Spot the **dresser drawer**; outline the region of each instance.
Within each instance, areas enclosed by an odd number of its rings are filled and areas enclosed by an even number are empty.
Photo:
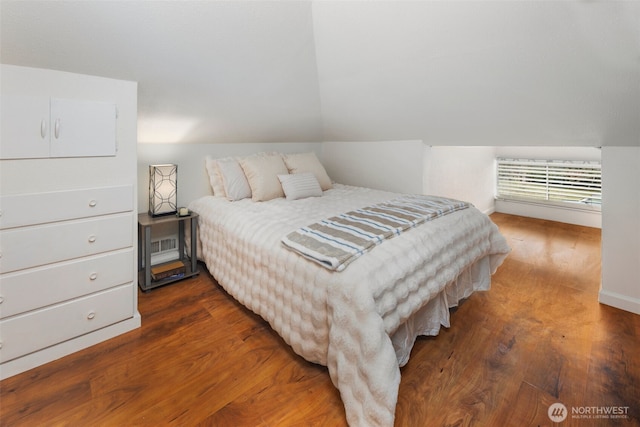
[[[5,229],[29,225],[39,224],[90,217],[115,213],[132,211],[133,205],[133,185],[128,185],[119,186],[39,193],[11,195],[0,197],[1,212],[0,217],[0,229]]]
[[[134,312],[134,308],[132,303],[133,283],[125,285],[75,300],[5,319],[0,321],[0,362],[5,362],[96,330],[132,317]]]
[[[56,264],[0,275],[0,318],[8,317],[25,312],[93,293],[133,281],[134,275],[132,264],[134,257],[132,248],[128,249]]]
[[[0,271],[4,273],[100,253],[132,246],[133,238],[133,215],[129,213],[112,215],[91,219],[71,221],[28,227],[24,227],[0,231]]]

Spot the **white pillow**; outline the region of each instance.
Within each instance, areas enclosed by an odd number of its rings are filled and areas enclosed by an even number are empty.
[[[310,172],[314,174],[322,189],[323,190],[327,190],[332,188],[331,180],[327,174],[325,169],[313,151],[309,153],[289,154],[284,155],[284,160],[290,174],[295,174],[303,172]]]
[[[287,200],[295,200],[310,197],[317,197],[322,196],[322,190],[314,174],[310,172],[306,172],[304,173],[277,175],[280,181]]]
[[[226,195],[222,181],[221,176],[218,169],[218,159],[215,159],[211,156],[206,156],[205,163],[206,168],[209,178],[209,180],[214,196],[220,196],[225,197]]]
[[[239,162],[245,174],[251,189],[252,197],[252,201],[267,201],[275,198],[284,197],[284,193],[278,177],[279,174],[287,174],[288,170],[281,156],[277,155],[253,156],[242,158]]]
[[[221,159],[217,161],[218,172],[219,172],[227,199],[231,201],[239,200],[251,197],[252,195],[251,189],[243,170],[237,160],[228,158],[230,159]]]

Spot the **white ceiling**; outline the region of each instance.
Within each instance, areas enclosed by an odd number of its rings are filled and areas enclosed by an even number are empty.
[[[640,145],[640,1],[151,1],[1,1],[0,6],[0,58],[3,63],[49,68],[137,81],[139,85],[139,142],[239,142],[420,139],[431,145]]]

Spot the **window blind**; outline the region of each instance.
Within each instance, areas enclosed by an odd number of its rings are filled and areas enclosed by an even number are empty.
[[[593,210],[600,210],[601,202],[601,166],[599,162],[584,161],[586,162],[572,161],[515,159],[497,158],[497,199],[529,201],[582,208]]]

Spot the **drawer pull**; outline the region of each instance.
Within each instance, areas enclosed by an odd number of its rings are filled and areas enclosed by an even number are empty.
[[[2,304],[4,300],[4,299],[1,295],[0,297],[0,304]]]
[[[95,312],[91,311],[93,312],[89,312],[87,316],[87,319],[90,320],[94,319],[96,315]]]
[[[2,344],[3,344],[0,340],[0,349],[2,349]]]
[[[96,240],[97,239],[95,235],[90,235],[88,239],[89,244],[90,243],[94,243]]]
[[[44,138],[47,136],[47,121],[44,119],[42,119],[41,122],[41,126],[40,130],[41,138],[45,139]]]
[[[54,129],[54,135],[57,140],[60,136],[60,132],[61,122],[59,117],[57,120],[56,118]]]
[[[91,207],[95,207],[97,205],[97,201],[96,200],[92,200],[89,202],[89,206]]]
[[[94,273],[91,273],[89,277],[91,281],[95,281],[97,278],[97,273],[93,272]]]

